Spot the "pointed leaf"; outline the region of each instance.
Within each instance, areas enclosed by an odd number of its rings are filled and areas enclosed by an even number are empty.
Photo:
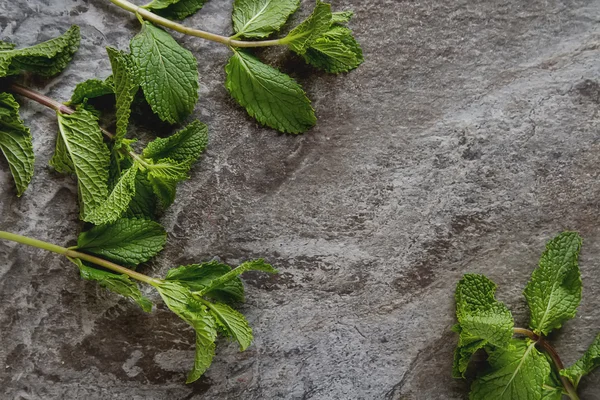
[[[228,335],[235,339],[240,345],[240,351],[246,350],[251,344],[253,337],[252,330],[244,316],[226,304],[205,302],[210,312],[220,324],[220,325]]]
[[[364,60],[361,47],[354,38],[351,30],[345,27],[338,26],[334,26],[322,36],[315,40],[303,55],[307,63],[331,73],[336,73],[347,72],[358,67]]]
[[[69,105],[75,105],[83,103],[87,100],[107,95],[114,94],[114,89],[112,79],[102,80],[97,79],[89,79],[76,85],[70,100]]]
[[[181,20],[194,14],[201,9],[208,0],[154,0],[143,8],[148,9],[154,13],[166,18],[174,20]]]
[[[201,153],[205,150],[208,143],[208,130],[206,125],[199,121],[195,120],[184,128],[176,133],[166,138],[158,138],[149,143],[143,152],[144,157],[157,161],[161,159],[170,159],[179,162],[184,162],[191,163],[197,160]]]
[[[138,90],[139,85],[136,73],[137,73],[135,63],[131,55],[117,50],[110,47],[106,47],[112,68],[113,76],[114,88],[116,99],[116,133],[113,139],[117,150],[121,145],[121,141],[126,137],[131,111],[131,105]]]
[[[135,195],[135,185],[138,168],[138,164],[134,162],[134,165],[122,173],[122,174],[106,200],[88,214],[86,220],[96,225],[112,223],[119,219],[128,208],[131,201]]]
[[[278,272],[278,271],[268,264],[262,259],[256,259],[258,260],[248,261],[243,263],[239,266],[211,281],[204,290],[198,291],[199,294],[203,295],[212,291],[216,289],[221,289],[223,284],[230,281],[234,279],[243,273],[249,271],[261,271],[274,274]]]
[[[235,0],[233,14],[232,16],[234,29],[236,33],[236,37],[255,38],[264,38],[277,31],[283,26],[291,14],[295,12],[299,5],[299,0]]]
[[[169,270],[166,276],[165,280],[175,281],[185,286],[195,292],[201,292],[206,296],[214,298],[223,301],[231,300],[240,302],[244,301],[244,285],[239,277],[232,279],[209,291],[206,291],[212,281],[233,270],[229,265],[223,264],[216,261],[211,261],[206,263],[183,266]]]
[[[342,11],[340,12],[333,12],[332,15],[332,24],[345,24],[349,22],[353,16],[354,15],[353,11]]]
[[[571,366],[565,369],[560,371],[560,374],[569,378],[575,387],[577,387],[581,378],[600,366],[600,334],[599,334],[582,357],[575,363]]]
[[[131,218],[132,217],[153,219],[156,217],[158,206],[158,199],[154,192],[151,184],[148,180],[145,174],[137,173],[135,181],[135,194],[129,204],[129,207],[122,216]]]
[[[314,42],[318,38],[328,30],[332,22],[331,4],[323,3],[319,0],[317,0],[315,9],[311,15],[304,21],[290,32],[285,38],[281,39],[281,44],[286,44],[295,52],[301,55],[305,53],[306,51]]]

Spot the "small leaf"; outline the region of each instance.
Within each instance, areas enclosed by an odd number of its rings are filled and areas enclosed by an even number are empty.
[[[256,259],[258,260],[248,261],[243,263],[239,266],[211,281],[206,287],[206,288],[197,292],[201,295],[207,294],[216,289],[221,289],[224,284],[236,278],[243,273],[249,271],[261,271],[276,274],[278,271],[268,264],[262,259]]]
[[[135,181],[135,194],[129,204],[129,207],[122,216],[127,217],[148,218],[153,219],[156,217],[158,206],[158,199],[154,192],[151,184],[148,180],[145,174],[137,173]]]
[[[169,270],[164,280],[175,281],[185,286],[195,292],[201,292],[206,296],[214,298],[218,300],[225,301],[231,300],[240,302],[244,301],[244,285],[239,277],[232,279],[209,291],[206,291],[212,281],[233,270],[229,265],[223,264],[216,261],[211,261],[206,263],[183,266]]]
[[[315,40],[302,56],[306,62],[329,73],[336,73],[347,72],[358,67],[364,60],[361,47],[354,38],[351,30],[345,27],[338,26],[334,26],[322,36]]]
[[[74,25],[62,35],[58,37],[35,45],[30,47],[19,49],[7,49],[8,46],[4,45],[2,50],[0,50],[0,77],[17,74],[23,71],[27,71],[44,76],[52,76],[62,71],[68,64],[79,47],[80,39],[80,31],[78,26]]]
[[[25,126],[19,114],[19,105],[11,94],[7,93],[0,93],[0,149],[7,161],[16,186],[18,196],[22,195],[28,186],[33,176],[34,170],[34,157],[31,134],[29,128]]]
[[[575,363],[571,366],[560,371],[560,374],[568,378],[577,389],[581,378],[600,366],[600,334],[599,334],[582,357]]]
[[[163,17],[174,20],[181,20],[194,14],[201,9],[208,0],[153,0],[152,2],[144,6],[143,7]]]
[[[131,105],[138,90],[139,84],[137,80],[135,63],[131,55],[117,50],[108,46],[107,49],[112,68],[115,94],[116,98],[116,133],[113,139],[115,143],[115,148],[121,148],[121,143],[127,133],[131,111]]]
[[[130,44],[132,54],[137,64],[140,81],[146,100],[153,110],[161,119],[170,123],[175,123],[179,122],[192,112],[198,98],[198,77],[197,62],[191,52],[182,47],[166,32],[154,26],[148,22],[144,22],[141,32],[133,38]]]
[[[530,326],[536,333],[546,335],[554,329],[561,327],[564,322],[574,317],[581,298],[582,285],[578,263],[578,257],[581,246],[581,238],[576,232],[563,232],[548,243],[539,263],[526,287],[524,293],[531,311]]]
[[[88,214],[105,201],[108,195],[108,189],[107,185],[110,160],[110,154],[102,136],[96,117],[86,109],[81,109],[70,115],[57,113],[59,126],[59,137],[55,154],[50,162],[59,172],[73,172],[77,175],[82,219],[86,220]]]
[[[290,32],[285,38],[281,39],[281,44],[286,44],[295,52],[301,55],[305,53],[308,48],[323,34],[328,30],[332,22],[331,4],[323,3],[319,0],[317,0],[315,9],[311,15],[304,21]]]
[[[237,341],[240,345],[240,351],[246,350],[250,345],[253,339],[252,330],[244,316],[226,304],[205,302],[209,310],[209,311],[219,323],[226,333]]]
[[[236,33],[235,37],[256,38],[264,38],[277,31],[283,26],[291,14],[295,12],[299,5],[299,0],[235,0],[233,14],[232,16],[234,29]]]
[[[162,159],[153,164],[147,166],[147,177],[155,194],[158,198],[163,206],[163,207],[167,207],[173,203],[175,196],[177,183],[187,179],[190,168],[190,162],[184,162],[178,163],[170,159]]]
[[[341,12],[333,12],[332,15],[332,24],[345,24],[349,22],[353,16],[354,15],[353,11],[343,11]]]
[[[83,263],[80,259],[74,258],[69,259],[79,267],[81,277],[86,280],[95,281],[101,286],[113,292],[133,300],[146,312],[151,312],[152,308],[152,302],[142,295],[136,283],[130,279],[126,274],[118,274],[92,267]]]
[[[79,235],[77,249],[83,252],[103,257],[117,263],[129,266],[136,266],[141,263],[148,261],[162,250],[166,241],[166,233],[161,225],[153,221],[133,218],[122,218],[111,224],[97,226]]]
[[[157,161],[161,159],[170,159],[179,162],[193,163],[206,148],[208,143],[208,130],[206,125],[199,121],[195,120],[183,129],[172,135],[166,138],[157,138],[149,143],[143,152],[143,156]]]
[[[235,51],[226,67],[226,86],[230,93],[239,104],[246,108],[247,112],[261,123],[282,132],[299,133],[306,131],[316,123],[316,118],[310,102],[300,85],[287,75],[280,72],[276,69],[261,62],[256,57],[241,51]]]
[[[128,208],[131,201],[135,195],[136,184],[135,186],[138,164],[134,163],[132,167],[123,172],[106,200],[97,207],[88,213],[86,220],[96,225],[112,223],[119,219]]]
[[[70,100],[69,105],[77,105],[83,103],[87,100],[107,95],[114,94],[114,89],[112,79],[110,76],[107,80],[89,79],[76,85]]]

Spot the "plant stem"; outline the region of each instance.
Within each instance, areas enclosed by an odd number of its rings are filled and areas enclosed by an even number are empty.
[[[282,45],[281,40],[247,41],[234,40],[238,36],[231,37],[227,37],[196,29],[190,28],[165,18],[161,17],[142,7],[134,4],[126,0],[109,0],[114,4],[121,8],[136,14],[149,21],[187,35],[199,37],[208,40],[220,43],[228,46],[237,47],[262,47]]]
[[[17,84],[12,83],[9,87],[9,91],[23,96],[35,101],[56,111],[66,114],[70,114],[74,113],[74,110],[63,104],[40,93],[33,90]]]
[[[525,335],[534,341],[549,355],[552,360],[558,376],[566,393],[571,400],[580,400],[578,395],[570,380],[560,374],[560,371],[564,369],[564,365],[558,354],[552,345],[542,336],[528,329],[520,328],[513,328],[514,335],[515,334]]]
[[[125,274],[133,279],[153,285],[160,283],[160,279],[153,278],[121,266],[106,260],[84,253],[72,249],[68,249],[63,247],[39,240],[24,236],[3,231],[0,231],[0,239],[3,239],[26,245],[43,249],[52,252],[63,255],[70,258],[76,258],[90,262],[118,273]]]

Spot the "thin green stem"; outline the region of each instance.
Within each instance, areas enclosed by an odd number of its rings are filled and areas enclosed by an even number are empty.
[[[281,39],[258,41],[243,41],[234,39],[238,36],[228,37],[196,29],[190,28],[157,15],[142,7],[134,4],[126,0],[109,0],[114,4],[119,7],[135,14],[144,19],[187,35],[194,36],[226,45],[236,47],[264,47],[282,45]]]
[[[161,280],[142,274],[101,258],[77,251],[25,236],[3,231],[0,231],[0,239],[7,240],[26,245],[42,249],[59,254],[63,255],[69,258],[77,258],[111,270],[118,273],[125,274],[130,277],[139,281],[152,285],[160,284]]]

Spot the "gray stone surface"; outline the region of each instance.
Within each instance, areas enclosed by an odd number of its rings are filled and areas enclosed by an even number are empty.
[[[576,359],[600,329],[600,137],[598,133],[600,102],[600,3],[596,0],[462,0],[382,1],[333,0],[336,9],[355,9],[356,17],[351,24],[363,46],[367,60],[357,71],[338,77],[314,72],[283,51],[271,50],[261,54],[303,83],[317,110],[320,123],[310,132],[296,138],[258,127],[231,99],[222,85],[228,49],[196,38],[177,38],[199,58],[202,96],[194,114],[210,126],[210,149],[181,189],[178,200],[162,219],[170,234],[167,251],[143,270],[160,276],[171,266],[218,257],[231,263],[262,255],[282,271],[277,277],[247,276],[248,301],[242,308],[255,330],[255,343],[243,354],[232,343],[220,341],[214,364],[202,380],[190,386],[182,383],[193,358],[193,332],[161,306],[150,315],[80,279],[67,261],[42,251],[0,242],[0,398],[12,399],[466,399],[467,385],[450,377],[451,357],[456,338],[453,332],[453,289],[463,272],[483,272],[499,284],[498,296],[512,308],[519,325],[526,325],[527,313],[521,292],[547,240],[563,229],[579,230],[585,239],[581,265],[585,288],[580,312],[553,338],[567,363]],[[73,23],[82,26],[83,45],[70,68],[52,81],[29,79],[27,83],[58,99],[66,100],[77,81],[110,74],[104,46],[124,48],[139,26],[134,18],[103,0],[0,0],[0,36],[27,45],[55,36]],[[26,195],[17,200],[5,163],[0,162],[0,228],[58,243],[73,243],[79,228],[74,180],[54,173],[48,166],[57,127],[52,112],[24,100],[23,115],[33,131],[37,173]],[[185,24],[229,34],[231,2],[214,0]],[[599,372],[582,383],[582,399],[600,399]],[[312,8],[306,0],[301,14]]]

